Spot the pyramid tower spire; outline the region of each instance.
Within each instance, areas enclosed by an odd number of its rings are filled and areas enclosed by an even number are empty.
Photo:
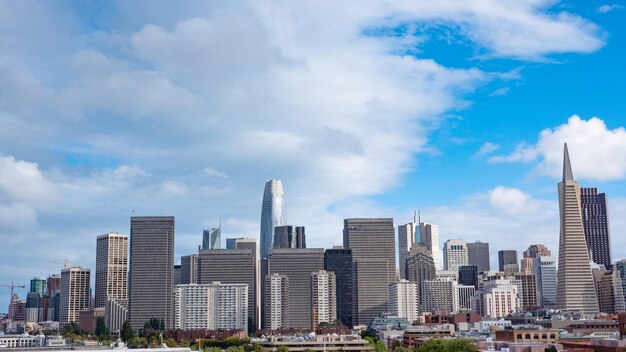
[[[574,181],[571,165],[568,150],[567,143],[565,143],[564,146],[564,152],[563,173],[563,182],[570,181]]]

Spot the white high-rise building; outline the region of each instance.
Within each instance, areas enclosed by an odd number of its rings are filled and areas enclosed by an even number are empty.
[[[444,250],[443,254],[444,258],[444,269],[447,270],[458,271],[458,267],[461,266],[468,265],[468,248],[466,242],[456,239],[452,239],[444,242]]]
[[[79,311],[88,310],[90,306],[90,277],[91,272],[89,268],[73,267],[62,269],[61,276],[61,287],[59,309],[59,319],[60,323],[77,322],[78,320]]]
[[[418,308],[419,306],[417,288],[418,287],[416,282],[412,282],[402,279],[389,285],[389,311],[394,315],[403,318],[407,318],[410,323],[418,319],[419,312]]]
[[[96,260],[95,297],[95,308],[106,307],[108,299],[113,299],[125,307],[128,307],[128,297],[127,293],[128,281],[128,261],[129,239],[127,235],[116,233],[109,233],[97,237]]]
[[[539,256],[531,259],[533,263],[532,274],[535,276],[537,293],[537,304],[545,308],[554,308],[556,305],[557,281],[557,271],[555,259],[551,256]]]
[[[581,190],[578,182],[574,180],[566,143],[564,149],[563,180],[558,184],[560,219],[560,235],[557,280],[557,291],[556,308],[581,311],[586,315],[596,314],[600,311],[590,264],[591,262],[584,231],[581,206]]]
[[[314,325],[316,326],[320,323],[333,323],[337,318],[336,295],[336,278],[334,272],[330,271],[321,270],[316,272],[311,272],[311,306],[314,312]]]
[[[436,269],[442,269],[441,258],[441,251],[439,247],[439,234],[438,225],[421,222],[419,236],[420,234],[420,241],[425,243],[427,248],[431,251],[434,261]]]
[[[422,304],[421,311],[424,312],[436,310],[443,310],[454,311],[455,306],[456,288],[456,281],[446,277],[447,278],[437,278],[433,280],[426,280],[421,283],[421,294]]]
[[[262,259],[267,258],[273,245],[274,231],[274,227],[279,226],[286,225],[287,223],[285,203],[283,187],[280,179],[275,179],[266,181],[262,204],[262,209],[260,229],[260,258]]]
[[[266,296],[264,314],[264,323],[267,329],[274,330],[281,328],[286,328],[288,325],[288,313],[289,291],[289,280],[287,276],[276,273],[267,276],[266,283]]]
[[[518,291],[518,284],[512,282],[506,279],[496,279],[483,282],[482,286],[475,294],[472,300],[472,309],[475,313],[484,317],[497,318],[504,317],[511,313],[522,309],[522,305],[521,298]]]
[[[416,219],[414,219],[413,223],[409,223],[402,225],[398,226],[398,255],[399,259],[400,279],[407,279],[406,268],[406,261],[409,255],[409,253],[414,243],[416,243],[416,230],[417,226]]]
[[[199,329],[206,329],[215,330],[219,329],[232,330],[242,330],[247,331],[248,317],[248,284],[223,284],[216,282],[211,284],[191,284],[177,285],[175,290],[174,321],[175,328],[184,330]]]

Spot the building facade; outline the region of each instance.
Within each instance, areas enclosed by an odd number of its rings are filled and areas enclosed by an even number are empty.
[[[534,258],[533,259],[533,274],[536,280],[537,294],[537,304],[542,307],[547,308],[556,308],[557,282],[557,271],[555,259],[551,256],[539,256]]]
[[[89,310],[90,292],[90,284],[91,272],[90,268],[74,267],[62,269],[61,276],[60,308],[59,315],[59,320],[61,323],[78,322],[79,311]]]
[[[477,242],[467,243],[468,253],[468,265],[476,265],[479,273],[484,272],[491,270],[490,267],[490,263],[489,244],[484,242],[476,241]]]
[[[221,249],[221,226],[216,228],[211,228],[203,230],[202,245],[202,249]]]
[[[129,247],[128,236],[117,233],[109,233],[97,237],[96,254],[95,300],[95,308],[105,307],[109,298],[114,300],[127,307],[128,305],[128,253]]]
[[[406,269],[408,281],[415,282],[417,295],[418,310],[422,311],[422,306],[423,302],[421,294],[421,289],[422,283],[426,280],[432,280],[436,278],[436,272],[434,260],[430,251],[424,244],[416,244],[412,247],[407,260]]]
[[[274,228],[277,226],[281,226],[287,223],[286,211],[283,187],[281,180],[275,179],[266,181],[262,204],[260,231],[260,251],[261,259],[267,258],[273,246]]]
[[[268,275],[278,274],[286,276],[289,280],[289,294],[287,328],[311,328],[313,325],[313,313],[311,305],[312,300],[311,293],[311,274],[324,269],[324,250],[315,248],[299,249],[293,249],[275,248],[271,251],[268,261]]]
[[[424,222],[420,222],[419,232],[420,236],[421,242],[425,243],[426,247],[431,251],[435,266],[436,269],[442,269],[442,254],[439,245],[439,229],[438,225],[428,223]]]
[[[587,245],[592,261],[597,264],[604,265],[607,269],[611,268],[612,263],[610,233],[608,213],[608,201],[605,193],[598,193],[597,188],[583,188],[580,188],[580,200],[584,232]]]
[[[313,312],[313,327],[317,326],[321,323],[334,323],[337,318],[336,293],[336,277],[333,271],[329,271],[321,270],[316,272],[311,272],[311,305]]]
[[[505,270],[507,265],[511,266],[512,265],[514,266],[518,265],[518,259],[516,250],[499,250],[498,253],[499,267],[499,271],[504,272],[516,272],[511,270]],[[517,266],[518,270],[519,272],[519,266]]]
[[[557,308],[571,310],[578,310],[586,314],[597,314],[599,310],[591,269],[589,252],[587,246],[583,224],[580,197],[581,192],[579,184],[574,180],[568,153],[567,144],[564,148],[564,158],[563,181],[558,184],[559,196],[560,224],[560,235],[557,280]]]
[[[483,317],[496,318],[501,318],[521,309],[521,298],[518,291],[518,285],[506,279],[496,279],[484,282],[482,287],[475,294],[472,301],[472,311]]]
[[[222,284],[218,282],[209,284],[199,284],[177,285],[175,293],[175,328],[185,330],[203,329],[216,330],[242,330],[247,331],[248,325],[248,284]]]
[[[289,326],[288,320],[289,302],[289,280],[287,276],[276,273],[268,276],[265,281],[265,287],[264,291],[265,301],[265,306],[263,310],[264,315],[263,324],[266,329],[272,330],[283,329]]]
[[[417,287],[418,287],[416,282],[411,282],[401,278],[399,281],[392,283],[389,287],[389,312],[395,316],[402,318],[406,318],[409,322],[417,321],[419,314],[419,307]]]
[[[285,225],[281,226],[276,226],[274,229],[274,239],[273,248],[306,248],[305,226]]]
[[[416,241],[417,224],[415,218],[413,222],[398,226],[398,253],[399,261],[400,279],[407,279],[406,270],[406,261],[409,255],[411,248]]]
[[[452,239],[445,242],[444,245],[443,255],[444,259],[444,270],[458,271],[458,267],[461,266],[468,265],[468,250],[467,245],[464,241],[456,239]]]
[[[471,285],[478,289],[478,269],[476,265],[465,265],[458,267],[459,272],[458,276],[459,280],[458,279],[459,284],[464,285]]]
[[[352,258],[353,262],[352,271],[353,278],[352,283],[353,311],[352,316],[354,325],[367,325],[375,318],[388,309],[389,297],[388,286],[395,281],[396,274],[395,239],[395,232],[392,218],[354,218],[344,220],[343,241],[343,247],[352,251]]]
[[[129,319],[133,329],[141,329],[152,317],[163,321],[167,329],[173,328],[174,290],[174,253],[175,219],[171,216],[157,216],[153,217],[131,217],[130,244],[129,312]]]
[[[198,255],[196,254],[191,255],[181,256],[181,263],[180,284],[192,284],[197,283],[197,267]]]
[[[324,266],[326,271],[334,272],[336,280],[336,301],[337,317],[345,326],[352,327],[352,257],[351,250],[341,247],[335,248],[325,250],[324,257]]]

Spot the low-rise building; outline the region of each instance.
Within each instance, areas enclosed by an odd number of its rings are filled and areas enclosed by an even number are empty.
[[[374,351],[374,346],[357,335],[330,335],[318,336],[314,334],[299,336],[271,336],[264,339],[253,339],[252,342],[262,346],[264,352],[272,352],[277,351],[278,347],[283,346],[287,347],[290,352],[317,351],[321,352],[338,351],[351,351],[355,352],[364,351]]]
[[[453,337],[455,334],[455,326],[452,324],[430,325],[425,324],[423,325],[407,327],[404,331],[402,346],[409,348],[415,348],[420,346],[424,339],[433,338]]]
[[[512,329],[508,329],[497,331],[495,336],[498,341],[518,342],[522,342],[526,343],[530,342],[555,343],[559,340],[560,336],[559,330],[553,329],[545,329],[538,327],[513,327]]]

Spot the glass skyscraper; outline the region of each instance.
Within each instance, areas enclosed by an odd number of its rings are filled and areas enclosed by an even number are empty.
[[[202,249],[221,249],[221,225],[217,228],[212,228],[205,230],[203,230],[203,234]]]
[[[281,181],[278,179],[274,179],[266,181],[263,198],[260,229],[260,250],[261,258],[267,258],[273,245],[274,229],[277,226],[287,225],[285,206],[284,193]]]

